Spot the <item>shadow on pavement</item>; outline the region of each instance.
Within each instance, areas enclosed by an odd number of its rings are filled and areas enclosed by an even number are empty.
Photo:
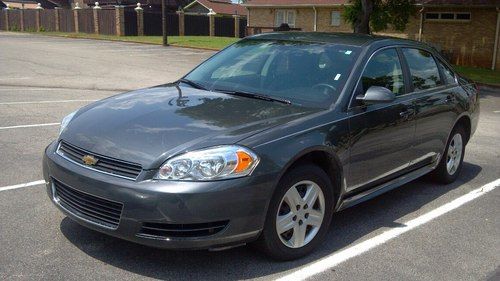
[[[201,279],[206,280],[221,279],[230,280],[256,278],[289,270],[317,260],[338,250],[348,246],[355,241],[373,232],[386,227],[397,227],[402,225],[396,221],[405,216],[418,210],[427,204],[475,178],[483,168],[479,166],[464,162],[460,178],[455,183],[448,185],[437,185],[424,179],[414,181],[390,192],[334,215],[327,241],[311,255],[300,260],[281,263],[270,260],[251,247],[246,246],[219,252],[197,251],[171,251],[151,248],[111,237],[105,235],[83,227],[67,218],[63,219],[59,228],[67,239],[87,255],[118,268],[144,276],[161,279]]]

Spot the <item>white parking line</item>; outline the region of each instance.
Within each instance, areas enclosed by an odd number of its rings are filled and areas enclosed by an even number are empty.
[[[387,231],[379,235],[336,253],[334,253],[318,261],[305,266],[300,269],[282,277],[276,280],[282,281],[289,280],[303,280],[323,272],[348,260],[364,253],[397,237],[402,234],[431,221],[491,191],[500,186],[500,179],[496,180],[470,192],[425,214],[418,217],[405,223],[401,226]]]
[[[8,186],[2,187],[0,187],[0,192],[3,191],[15,189],[27,187],[38,185],[45,184],[45,181],[43,180],[40,180],[36,181],[20,184]]]
[[[0,105],[11,105],[30,104],[36,104],[55,103],[62,103],[81,102],[90,102],[97,101],[94,99],[78,99],[74,100],[63,100],[43,101],[32,101],[12,102],[0,102]]]
[[[45,123],[43,124],[38,124],[22,125],[12,126],[0,127],[0,130],[14,129],[21,128],[41,127],[46,126],[53,126],[60,125],[60,123]]]
[[[495,113],[500,113],[500,109],[499,111],[492,111]]]

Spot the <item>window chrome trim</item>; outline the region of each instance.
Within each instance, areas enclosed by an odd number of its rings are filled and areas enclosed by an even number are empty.
[[[137,177],[133,178],[115,174],[96,169],[91,167],[75,161],[72,159],[71,159],[64,155],[65,154],[61,151],[60,150],[61,142],[59,142],[56,150],[56,154],[57,154],[66,160],[81,167],[97,172],[104,174],[109,175],[128,180],[134,180],[134,181],[139,177],[140,173],[139,174]]]

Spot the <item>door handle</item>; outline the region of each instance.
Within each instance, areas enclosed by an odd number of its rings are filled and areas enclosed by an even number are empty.
[[[447,95],[445,102],[446,103],[453,103],[455,101],[455,97],[452,95]]]
[[[407,119],[415,113],[415,110],[410,108],[405,110],[401,112],[400,111],[400,116],[403,118]]]

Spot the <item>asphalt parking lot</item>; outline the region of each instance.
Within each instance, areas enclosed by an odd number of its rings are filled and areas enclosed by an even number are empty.
[[[150,248],[113,238],[82,227],[62,215],[52,204],[46,195],[41,174],[42,151],[58,134],[60,120],[67,114],[93,101],[125,91],[174,81],[213,53],[207,51],[126,43],[48,37],[0,32],[0,280],[79,280],[192,279],[199,280],[271,279],[354,280],[500,280],[500,187],[500,145],[500,90],[481,88],[481,112],[479,128],[467,147],[464,166],[459,181],[449,185],[437,185],[424,179],[417,180],[379,197],[334,215],[328,239],[314,254],[298,261],[282,263],[272,261],[248,246],[219,252],[197,251],[168,251]]]

